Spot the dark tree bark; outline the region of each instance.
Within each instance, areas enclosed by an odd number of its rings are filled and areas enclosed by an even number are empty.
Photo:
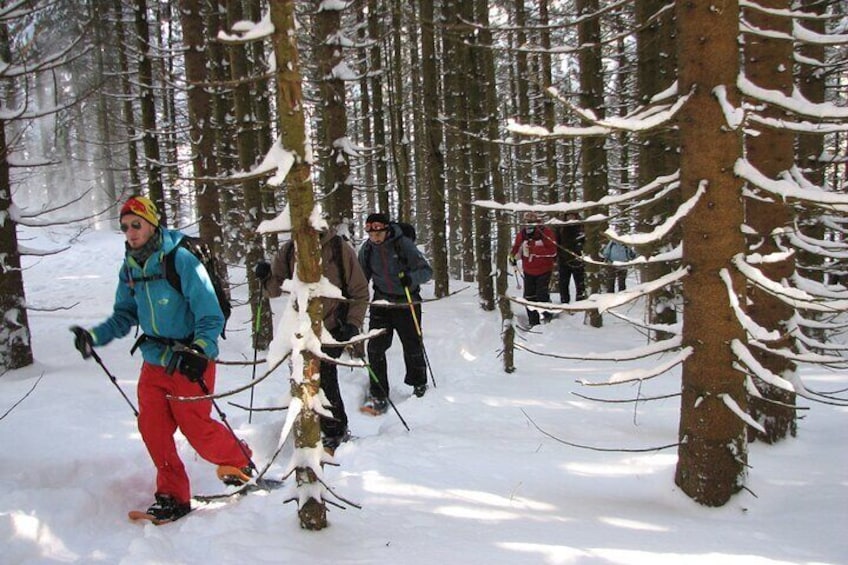
[[[165,197],[162,176],[162,169],[159,144],[157,138],[157,126],[152,61],[150,57],[151,48],[147,15],[147,0],[137,0],[134,11],[135,17],[135,29],[138,53],[138,80],[140,92],[140,101],[142,124],[142,137],[144,152],[147,186],[150,198],[156,203],[162,216],[161,220],[164,225],[168,225],[167,208],[165,204]]]
[[[745,76],[757,86],[791,96],[794,87],[792,74],[785,70],[792,67],[793,46],[789,40],[749,32],[744,37]],[[786,205],[772,197],[761,195],[746,200],[746,224],[756,232],[748,237],[748,250],[765,256],[780,257],[790,245],[783,234],[792,232],[794,219]],[[775,387],[754,376],[754,382],[764,398],[749,397],[751,416],[763,426],[765,434],[750,427],[748,439],[757,439],[771,443],[795,434],[797,429],[794,409],[795,397],[794,393]],[[746,135],[746,155],[749,162],[767,177],[776,179],[794,165],[794,136],[791,132],[762,126],[757,135]],[[795,311],[793,307],[753,284],[748,291],[750,302],[748,314],[761,326],[780,335],[779,339],[769,345],[777,349],[792,349],[791,326]],[[784,17],[775,17],[756,9],[745,9],[745,19],[756,27],[791,36],[792,22]],[[795,364],[788,359],[754,347],[752,353],[762,366],[776,375],[787,378],[798,370]],[[779,260],[769,260],[758,266],[766,277],[779,284],[789,280],[795,272],[794,256],[790,254]],[[762,0],[759,5],[777,12],[791,10],[789,0]],[[778,119],[785,117],[784,112],[765,106],[759,113],[767,117]]]
[[[597,17],[583,19],[578,25],[578,42],[582,47],[578,55],[580,92],[579,100],[581,107],[593,109],[599,120],[605,117],[604,86],[604,77],[601,53],[601,26]],[[588,137],[581,140],[581,175],[583,179],[584,200],[599,201],[608,191],[608,169],[604,138]],[[596,224],[586,224],[584,252],[599,260],[601,246],[600,234],[603,226]],[[594,263],[586,263],[587,290],[591,293],[598,293],[601,288],[601,273]],[[598,0],[576,0],[578,15],[592,14],[598,11],[600,5]],[[601,327],[604,321],[597,310],[589,311],[589,322],[592,327]]]

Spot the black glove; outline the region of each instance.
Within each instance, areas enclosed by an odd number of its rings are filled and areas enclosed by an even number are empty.
[[[189,348],[185,348],[181,349],[174,354],[176,358],[176,368],[181,373],[190,381],[197,382],[201,381],[208,365],[208,359],[204,356],[202,351],[199,346],[193,345]]]
[[[411,277],[404,272],[400,272],[398,276],[402,285],[407,288],[411,288],[413,286],[413,282],[411,278]]]
[[[513,255],[509,255],[508,260],[509,264],[513,266],[513,267],[517,266],[517,260],[515,256]]]
[[[354,325],[346,322],[343,322],[332,332],[333,338],[340,342],[348,341],[360,333],[358,328]]]
[[[73,326],[69,329],[75,334],[74,344],[76,348],[82,355],[83,359],[87,359],[91,357],[93,353],[93,339],[90,333],[80,326]]]
[[[264,283],[270,278],[271,274],[271,264],[265,261],[260,261],[256,263],[254,269],[254,273],[256,277],[260,282]]]

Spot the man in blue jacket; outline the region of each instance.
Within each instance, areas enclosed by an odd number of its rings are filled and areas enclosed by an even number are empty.
[[[208,274],[197,257],[188,250],[178,246],[184,234],[160,227],[158,209],[147,197],[133,196],[125,203],[120,212],[120,227],[126,238],[126,255],[120,270],[112,316],[89,331],[74,325],[75,345],[84,358],[91,357],[93,349],[125,336],[137,325],[144,332],[135,345],[141,349],[143,360],[137,391],[139,404],[138,429],[157,470],[155,501],[147,511],[159,521],[175,520],[189,512],[191,496],[189,479],[176,447],[173,434],[178,428],[201,457],[217,465],[219,478],[229,484],[243,483],[250,479],[250,451],[246,444],[237,440],[223,424],[210,417],[212,401],[181,402],[172,398],[198,396],[214,389],[218,349],[217,340],[226,322]],[[166,254],[174,251],[173,263],[181,282],[181,289],[177,291],[165,277]]]
[[[370,237],[359,249],[359,261],[367,279],[373,282],[373,302],[370,311],[369,329],[386,329],[384,333],[370,340],[367,347],[368,359],[377,381],[370,380],[370,396],[362,408],[363,412],[376,415],[384,414],[388,407],[389,385],[387,373],[386,352],[392,344],[394,331],[398,333],[403,349],[406,372],[404,382],[413,387],[413,393],[420,398],[427,391],[427,375],[420,326],[421,322],[420,285],[429,281],[433,276],[432,268],[412,240],[404,234],[400,226],[390,221],[388,215],[381,213],[372,213],[366,219],[365,230]],[[391,303],[385,306],[380,305],[380,301]]]

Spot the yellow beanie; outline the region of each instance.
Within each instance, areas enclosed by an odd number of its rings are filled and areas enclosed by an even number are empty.
[[[138,216],[147,221],[155,227],[159,226],[159,213],[155,204],[148,198],[141,196],[132,196],[121,208],[120,216],[122,219],[124,215],[131,214]]]

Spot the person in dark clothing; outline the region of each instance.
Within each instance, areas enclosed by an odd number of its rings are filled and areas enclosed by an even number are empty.
[[[370,394],[362,408],[363,412],[375,415],[385,413],[388,407],[389,385],[387,371],[386,352],[392,344],[393,333],[397,332],[402,345],[406,372],[404,382],[413,387],[413,393],[420,398],[427,391],[427,375],[421,333],[422,314],[420,302],[420,285],[431,280],[433,273],[432,268],[412,240],[404,234],[400,226],[390,221],[388,215],[381,213],[372,213],[367,217],[365,229],[370,238],[360,247],[358,257],[366,278],[372,282],[374,291],[370,314],[369,330],[386,329],[384,333],[370,340],[367,346],[368,360],[377,382],[370,381]],[[379,305],[381,301],[391,303],[389,307]],[[414,302],[407,307],[395,306]]]
[[[557,255],[555,236],[551,229],[541,224],[539,217],[533,211],[529,211],[524,214],[525,227],[517,234],[509,256],[510,263],[514,265],[521,259],[524,282],[523,297],[529,301],[536,302],[550,302],[549,285]],[[527,307],[528,321],[531,327],[540,324],[540,316],[538,310]],[[544,317],[546,322],[551,318],[551,314],[546,313]]]
[[[347,341],[359,334],[364,320],[369,297],[367,281],[359,263],[356,252],[351,245],[340,236],[325,231],[321,237],[322,266],[324,278],[340,289],[349,302],[343,302],[329,298],[322,299],[324,327],[336,341]],[[320,416],[323,447],[332,454],[338,446],[349,438],[348,419],[338,383],[338,373],[336,364],[321,362],[320,367],[320,387],[330,405],[331,418]],[[262,261],[256,264],[255,273],[270,297],[281,296],[283,281],[293,278],[295,270],[295,253],[293,241],[288,240],[280,249],[271,263]],[[339,357],[344,349],[340,347],[322,346],[322,351],[334,358]]]
[[[584,228],[577,213],[571,212],[566,215],[566,224],[561,226],[557,231],[557,256],[560,303],[570,303],[570,280],[574,280],[576,301],[586,299],[585,278],[585,267],[582,257],[583,246],[585,238]]]

